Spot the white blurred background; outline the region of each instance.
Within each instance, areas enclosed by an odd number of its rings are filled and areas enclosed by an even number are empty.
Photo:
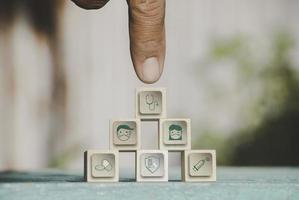
[[[211,63],[205,62],[211,42],[215,38],[228,38],[237,35],[244,35],[255,40],[250,47],[259,55],[267,55],[266,51],[269,45],[269,35],[277,29],[283,28],[292,34],[297,39],[299,35],[299,0],[190,0],[186,1],[168,0],[166,10],[167,52],[164,73],[159,81],[152,85],[145,85],[137,79],[130,59],[128,33],[128,15],[126,0],[112,0],[101,10],[89,11],[81,9],[70,1],[65,1],[58,15],[58,35],[56,53],[51,53],[51,42],[33,30],[25,10],[20,9],[9,28],[0,29],[0,170],[10,169],[30,170],[54,167],[69,169],[83,169],[83,151],[87,149],[109,149],[109,119],[134,118],[135,88],[140,86],[163,87],[167,88],[167,117],[182,117],[191,118],[193,147],[198,148],[197,142],[201,134],[208,131],[221,135],[230,135],[252,123],[243,112],[243,107],[252,101],[256,93],[243,93],[241,88],[236,88],[238,84],[237,70],[231,62]],[[53,65],[58,63],[65,74],[64,78],[66,86],[62,100],[53,101],[52,93],[54,85]],[[142,128],[143,148],[157,148],[157,128],[155,124],[145,123]],[[292,61],[298,66],[298,45],[294,46],[291,56]],[[221,88],[222,98],[211,95],[210,87]],[[175,159],[171,164],[179,164]],[[124,167],[130,164],[123,162]],[[203,64],[207,67],[200,68]],[[215,148],[212,143],[210,148]]]

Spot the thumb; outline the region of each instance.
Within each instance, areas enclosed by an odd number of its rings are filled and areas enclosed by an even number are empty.
[[[130,46],[131,56],[136,73],[140,80],[146,83],[153,83],[160,79],[163,69],[164,62],[165,56],[165,29],[164,25],[165,11],[165,0],[127,0],[129,7],[129,24],[130,42]]]

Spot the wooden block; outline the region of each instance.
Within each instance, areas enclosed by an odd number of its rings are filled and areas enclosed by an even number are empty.
[[[168,152],[164,150],[137,150],[136,157],[136,181],[139,182],[167,182],[168,180]]]
[[[140,119],[121,119],[119,120],[111,120],[110,123],[110,149],[113,149],[121,151],[135,151],[140,148],[141,144],[140,129]]]
[[[119,180],[119,155],[118,151],[114,151],[110,150],[106,151],[100,150],[89,150],[84,152],[84,175],[85,181],[90,182],[118,182]]]
[[[186,150],[182,155],[181,163],[182,165],[182,177],[183,181],[190,182],[201,182],[216,181],[216,151],[214,150]]]
[[[166,116],[166,92],[165,88],[137,88],[136,91],[135,109],[136,111],[136,118],[140,118],[142,120],[157,120],[161,118],[165,118]]]
[[[159,150],[180,151],[187,150],[191,149],[191,120],[189,119],[180,119],[177,118],[173,119],[160,119],[159,122]]]

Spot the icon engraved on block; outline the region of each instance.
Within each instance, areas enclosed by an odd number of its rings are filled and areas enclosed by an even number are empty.
[[[154,112],[157,108],[158,110],[159,104],[159,102],[158,102],[156,97],[152,94],[146,94],[145,101],[147,105],[147,109]]]
[[[212,155],[209,153],[191,153],[189,156],[189,172],[190,176],[197,177],[207,177],[212,175],[212,169],[213,171],[212,164]]]
[[[146,177],[162,177],[164,174],[164,155],[161,153],[145,153],[141,155],[141,176]]]
[[[143,91],[139,93],[139,109],[141,114],[150,114],[159,115],[162,111],[162,93],[159,91]]]
[[[160,165],[160,158],[153,156],[148,156],[150,157],[146,157],[145,160],[145,167],[152,173],[153,173],[159,169]]]
[[[126,141],[130,139],[128,138],[130,138],[132,133],[134,130],[134,128],[132,128],[129,126],[125,124],[121,125],[120,124],[117,128],[117,135],[118,139],[122,141]]]
[[[176,141],[181,141],[182,139],[182,127],[180,125],[172,124],[169,127],[169,140],[175,141],[178,140]]]
[[[112,126],[113,126],[113,144],[116,145],[120,146],[122,145],[126,146],[127,145],[136,145],[137,141],[137,123],[134,121],[115,121]]]
[[[163,136],[163,143],[166,145],[186,145],[187,143],[187,125],[186,121],[180,120],[174,120],[170,119],[172,120],[164,120],[162,123],[161,121],[162,125],[161,129]]]
[[[205,163],[210,161],[210,158],[208,157],[204,158],[206,159],[202,159],[198,161],[195,165],[193,165],[192,169],[197,172],[198,171],[205,165]]]
[[[105,177],[114,177],[115,171],[115,158],[114,154],[110,154],[106,153],[104,154],[96,153],[91,156],[91,172],[92,177],[98,178]]]
[[[95,167],[94,167],[96,171],[101,171],[105,170],[106,171],[110,171],[112,170],[112,166],[108,160],[104,159],[103,159],[101,164],[95,165]]]

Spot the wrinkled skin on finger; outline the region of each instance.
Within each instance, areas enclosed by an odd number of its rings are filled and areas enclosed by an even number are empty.
[[[136,73],[139,79],[145,83],[153,83],[158,81],[163,71],[164,66],[165,54],[165,27],[164,23],[165,19],[165,0],[127,0],[129,11],[129,23],[130,43],[130,47],[131,57],[134,67]],[[103,7],[109,0],[71,0],[76,4],[82,8],[87,9],[98,9]]]
[[[129,18],[130,40],[130,45],[131,55],[134,66],[136,73],[140,80],[146,83],[153,83],[159,80],[163,70],[165,55],[165,27],[164,23],[165,17],[165,0],[127,0],[129,7]]]

